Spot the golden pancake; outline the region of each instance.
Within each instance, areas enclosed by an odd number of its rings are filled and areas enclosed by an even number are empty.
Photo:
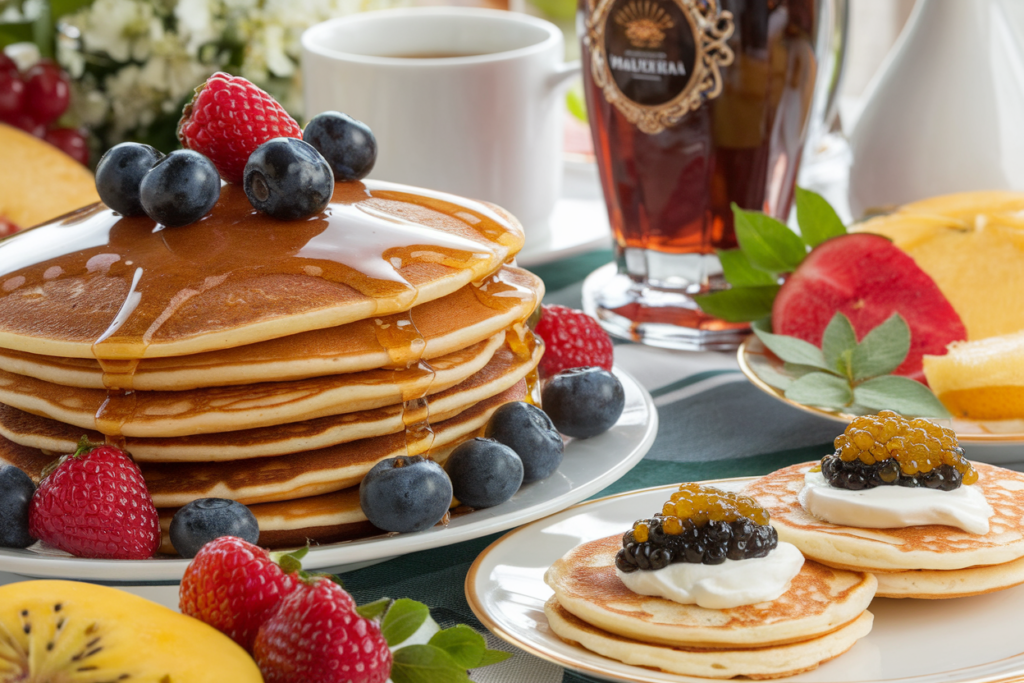
[[[597,628],[578,618],[559,604],[554,597],[545,604],[545,613],[550,628],[557,636],[571,644],[577,644],[600,655],[631,665],[645,667],[683,675],[717,679],[727,679],[741,676],[753,679],[768,679],[784,677],[812,670],[847,651],[871,630],[873,618],[870,612],[863,612],[852,621],[822,636],[789,644],[757,648],[705,649],[682,646],[663,646],[622,637]]]
[[[333,200],[323,213],[302,221],[278,221],[254,211],[240,186],[226,184],[212,213],[191,225],[165,229],[146,217],[122,217],[100,204],[85,208],[62,220],[20,233],[0,243],[0,347],[37,354],[76,358],[135,359],[188,355],[240,346],[399,312],[446,295],[494,273],[523,246],[523,231],[513,217],[497,207],[448,195],[384,182],[337,183]]]
[[[430,360],[449,354],[485,340],[529,316],[543,295],[543,281],[525,270],[506,266],[484,284],[466,286],[452,294],[417,306],[407,313],[391,315],[308,332],[240,347],[188,356],[141,360],[123,388],[148,391],[174,391],[208,387],[292,380],[377,369],[391,365],[394,361],[378,336],[384,328],[411,324],[424,339],[419,358]],[[95,389],[105,389],[103,369],[95,359],[54,357],[0,349],[0,370],[67,386]]]
[[[795,545],[808,557],[832,566],[852,568],[864,571],[951,570],[1010,562],[1024,557],[1024,474],[980,463],[973,462],[980,478],[976,484],[995,511],[988,534],[972,534],[953,527],[933,525],[891,529],[864,529],[834,525],[811,516],[800,504],[797,497],[804,484],[804,474],[814,463],[799,464],[776,471],[749,484],[743,493],[755,497],[770,514],[772,525],[777,529],[780,539]]]
[[[785,594],[773,601],[719,610],[681,604],[661,598],[640,595],[628,589],[617,576],[614,564],[615,555],[621,547],[621,536],[617,535],[586,543],[576,547],[551,566],[545,575],[545,581],[554,591],[559,604],[578,618],[600,629],[629,639],[664,645],[709,648],[763,647],[805,640],[829,633],[857,619],[869,605],[875,593],[876,579],[870,574],[840,570],[806,561]]]
[[[879,585],[876,596],[891,598],[945,599],[978,595],[1006,589],[1024,583],[1024,557],[1007,563],[974,567],[956,570],[916,570],[900,572],[873,572]]]
[[[499,334],[487,340],[433,361],[429,370],[420,365],[404,370],[376,370],[284,382],[271,382],[230,387],[216,387],[178,392],[136,392],[125,395],[108,394],[105,390],[66,387],[19,375],[0,371],[0,402],[27,412],[41,415],[85,429],[128,436],[160,437],[235,431],[382,407],[442,391],[463,381],[484,367],[502,345],[505,335]]]

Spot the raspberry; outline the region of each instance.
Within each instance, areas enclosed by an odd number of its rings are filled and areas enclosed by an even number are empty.
[[[302,138],[302,131],[294,119],[268,94],[244,78],[231,76],[225,73],[216,73],[197,89],[193,98],[185,107],[177,131],[178,138],[183,147],[200,152],[211,160],[224,180],[234,183],[242,183],[245,166],[252,152],[263,143],[277,137]]]
[[[159,517],[139,468],[123,450],[109,446],[94,446],[83,437],[76,452],[60,459],[54,470],[44,476],[31,503],[29,513],[29,528],[32,536],[64,551],[80,557],[108,559],[146,559],[153,556],[160,544]]]
[[[541,317],[533,331],[545,341],[545,352],[540,364],[540,371],[548,377],[567,369],[585,366],[597,366],[611,371],[613,363],[613,346],[611,340],[594,318],[581,311],[558,305],[543,305]]]
[[[209,542],[200,549],[186,571],[181,584],[179,596],[179,608],[182,613],[198,619],[219,630],[250,652],[259,629],[277,610],[284,598],[296,590],[301,584],[297,574],[284,572],[274,561],[267,551],[236,537],[224,536]]]
[[[320,579],[301,588],[284,600],[278,612],[261,627],[255,641],[254,657],[267,683],[336,683],[382,683],[390,677],[392,658],[391,652],[377,625],[359,615],[352,597],[335,583],[327,579]]]

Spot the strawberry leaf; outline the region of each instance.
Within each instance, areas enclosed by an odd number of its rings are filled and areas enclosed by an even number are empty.
[[[803,340],[793,337],[769,333],[755,328],[754,332],[767,348],[784,361],[798,365],[811,366],[815,368],[829,372],[835,373],[826,363],[821,349]]]
[[[731,322],[745,322],[757,320],[770,315],[773,301],[779,289],[778,284],[769,286],[741,287],[698,295],[694,298],[703,311],[709,315]]]
[[[789,399],[799,403],[836,409],[845,407],[852,402],[854,397],[847,379],[823,372],[814,372],[803,376],[793,382],[785,392],[785,396]]]
[[[849,376],[850,358],[857,345],[857,337],[851,322],[843,313],[837,312],[830,321],[823,334],[822,345],[822,351],[827,365],[845,376]]]
[[[742,250],[738,249],[716,251],[723,270],[723,274],[727,282],[734,287],[751,287],[777,285],[777,278],[773,275],[762,270],[755,268]]]
[[[466,669],[470,669],[479,666],[487,649],[483,636],[465,624],[460,624],[434,634],[428,644],[435,646],[443,650],[459,665]]]
[[[395,601],[385,615],[381,625],[381,632],[390,647],[394,648],[414,634],[423,624],[429,616],[429,608],[422,603],[407,598],[403,598]]]
[[[795,193],[797,216],[803,241],[812,248],[830,238],[848,233],[841,220],[833,208],[822,196],[815,192],[797,187]]]
[[[387,612],[392,603],[391,598],[382,598],[373,602],[358,606],[356,611],[364,618],[373,620],[378,619]]]
[[[479,668],[499,663],[504,661],[512,657],[512,653],[499,650],[487,649],[476,668]]]
[[[732,206],[737,240],[742,250],[751,263],[757,268],[772,274],[792,272],[806,256],[807,250],[801,238],[781,222],[762,213],[742,210],[734,202]]]
[[[936,417],[947,418],[951,415],[934,394],[925,385],[906,377],[887,375],[867,380],[853,390],[854,398],[857,403],[873,410],[890,409],[909,417]]]
[[[888,374],[901,365],[910,350],[911,334],[908,324],[897,312],[892,316],[869,332],[853,350],[851,361],[853,380],[859,380]]]
[[[393,654],[393,662],[390,676],[393,683],[468,683],[469,679],[466,669],[460,666],[443,650],[435,646],[428,645],[412,645],[396,650]]]

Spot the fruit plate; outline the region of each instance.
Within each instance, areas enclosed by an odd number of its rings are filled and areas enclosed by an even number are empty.
[[[616,425],[606,433],[589,439],[569,441],[560,467],[550,478],[524,486],[511,500],[497,506],[454,517],[446,526],[437,526],[418,533],[385,535],[352,541],[313,547],[302,563],[307,570],[347,571],[409,553],[449,545],[506,530],[562,510],[602,490],[628,472],[650,449],[658,430],[658,415],[650,394],[629,374],[616,368],[614,372],[625,389],[625,408]],[[141,561],[91,560],[25,550],[0,549],[0,572],[43,578],[79,579],[97,582],[140,585],[179,582],[188,564],[188,560],[159,558]]]
[[[969,458],[983,462],[1000,465],[1024,464],[1024,420],[1010,420],[985,422],[959,418],[947,420],[936,420],[955,431]],[[740,346],[738,352],[738,361],[741,371],[751,383],[774,398],[804,411],[847,424],[854,416],[840,411],[827,409],[796,402],[786,397],[783,392],[764,381],[759,373],[763,369],[777,373],[784,372],[784,362],[768,351],[759,338],[751,334]]]
[[[549,627],[542,607],[553,592],[542,580],[547,567],[576,545],[627,530],[637,518],[660,508],[676,485],[630,492],[590,501],[510,532],[483,551],[470,568],[465,584],[468,603],[481,622],[497,636],[532,654],[572,670],[605,680],[638,683],[708,683],[709,679],[684,676],[621,663],[559,639]],[[846,653],[814,670],[784,680],[804,683],[884,682],[897,680],[901,683],[999,683],[1024,680],[1024,640],[1006,635],[1024,631],[1024,585],[1000,592],[955,600],[897,600],[876,598],[869,607],[875,618],[872,632]],[[729,490],[739,490],[751,477],[704,482]],[[955,641],[954,647],[935,647],[939,643],[949,642],[951,635]]]

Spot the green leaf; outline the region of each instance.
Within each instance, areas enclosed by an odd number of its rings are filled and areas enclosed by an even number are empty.
[[[812,248],[830,238],[841,235],[847,232],[841,220],[833,208],[822,196],[815,192],[797,187],[795,193],[797,216],[803,241]]]
[[[721,263],[725,279],[734,287],[748,287],[778,285],[777,278],[771,274],[755,268],[742,250],[738,249],[716,251]]]
[[[849,320],[844,314],[837,312],[830,321],[823,334],[822,343],[822,350],[826,364],[844,375],[848,375],[849,359],[857,345],[857,338],[853,327]]]
[[[855,348],[852,355],[852,372],[854,380],[859,380],[889,374],[901,364],[909,352],[911,339],[911,333],[906,322],[898,313],[894,313],[891,317],[870,331]]]
[[[429,608],[422,603],[407,598],[403,598],[395,601],[387,612],[381,625],[381,632],[390,647],[395,647],[413,635],[423,624],[429,616]]]
[[[778,371],[771,366],[765,365],[756,369],[755,372],[758,377],[770,386],[783,391],[789,388],[794,381],[794,377]]]
[[[428,644],[433,645],[443,650],[458,664],[467,669],[478,667],[487,649],[483,636],[465,624],[460,624],[436,633],[430,640]]]
[[[476,668],[479,668],[499,663],[504,661],[512,657],[512,653],[498,650],[489,649],[485,651],[484,655]]]
[[[8,45],[21,42],[32,42],[34,38],[34,27],[33,22],[21,22],[15,23],[0,23],[0,49]]]
[[[52,20],[55,21],[65,15],[73,13],[83,8],[92,4],[93,0],[49,0],[51,10]]]
[[[357,607],[357,612],[364,618],[373,620],[378,618],[385,614],[393,601],[389,598],[382,598],[376,601],[362,605]]]
[[[895,411],[907,417],[938,417],[947,418],[951,415],[931,390],[921,383],[906,377],[888,375],[867,380],[854,389],[854,398],[857,403],[876,411],[887,409]]]
[[[808,342],[797,338],[765,332],[755,329],[755,333],[758,337],[773,353],[784,361],[795,364],[811,366],[829,372],[835,372],[826,363],[821,349]]]
[[[831,408],[843,408],[853,401],[853,393],[847,380],[825,372],[813,372],[799,378],[786,390],[785,394],[788,399],[805,404]]]
[[[412,645],[396,650],[393,654],[393,662],[391,672],[391,680],[395,683],[467,683],[469,679],[466,669],[460,666],[442,649],[429,645]]]
[[[694,297],[698,304],[705,313],[729,322],[742,322],[755,321],[771,314],[772,303],[779,290],[778,284],[769,286],[741,287],[698,295]]]
[[[742,210],[734,202],[732,206],[737,240],[742,250],[754,266],[770,273],[783,273],[793,271],[806,256],[807,251],[802,239],[781,222],[762,213]]]

